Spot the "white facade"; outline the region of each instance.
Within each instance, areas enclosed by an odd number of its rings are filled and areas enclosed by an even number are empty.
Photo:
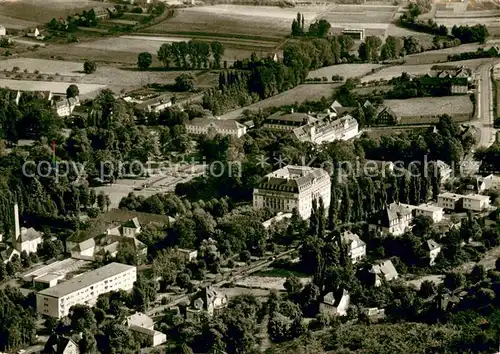
[[[178,251],[183,259],[188,263],[192,262],[196,260],[198,255],[198,251],[196,250],[182,249],[178,249]]]
[[[490,174],[482,179],[481,184],[482,188],[478,191],[491,191],[489,190],[495,191],[499,191],[500,189],[500,177],[492,174]]]
[[[334,316],[347,316],[347,311],[349,307],[350,301],[350,296],[347,290],[343,290],[343,291],[337,294],[331,292],[325,295],[322,302],[320,303],[319,308],[320,312],[327,315]]]
[[[196,118],[185,124],[186,131],[188,134],[199,135],[205,135],[212,131],[217,134],[223,135],[232,136],[239,138],[246,134],[247,128],[246,126],[237,122],[233,120],[224,120],[201,118]]]
[[[308,219],[311,214],[313,200],[317,200],[322,199],[326,210],[328,209],[330,203],[331,185],[330,177],[326,171],[322,169],[303,166],[294,166],[290,165],[266,175],[259,185],[253,192],[253,205],[255,209],[261,209],[267,207],[276,212],[282,212],[291,213],[295,207],[303,219]]]
[[[60,318],[68,315],[70,307],[77,304],[94,306],[99,295],[113,291],[123,290],[128,291],[132,289],[137,276],[136,271],[136,267],[118,263],[112,263],[93,271],[88,272],[52,287],[41,291],[36,294],[37,312],[41,314],[56,318]]]
[[[444,162],[440,160],[437,160],[436,164],[439,171],[440,178],[440,182],[443,183],[445,182],[451,178],[453,172],[450,166]]]
[[[363,259],[366,255],[366,244],[360,239],[358,235],[353,233],[350,231],[345,231],[341,236],[342,243],[348,244],[348,252],[353,264],[358,262]]]
[[[5,27],[0,25],[0,37],[3,36],[7,35],[6,34],[6,29]]]
[[[490,207],[490,197],[488,196],[481,195],[477,194],[473,194],[471,195],[467,195],[463,196],[463,208],[467,210],[476,211],[481,211]]]
[[[438,195],[437,202],[438,206],[444,208],[442,209],[450,210],[454,210],[459,206],[460,202],[463,197],[463,195],[446,192],[447,193],[442,193]]]
[[[414,210],[415,216],[425,216],[430,217],[433,221],[435,223],[442,221],[442,220],[444,216],[444,210],[442,207],[423,204],[422,205],[415,207]]]

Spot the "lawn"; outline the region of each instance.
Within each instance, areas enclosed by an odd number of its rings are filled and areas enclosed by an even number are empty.
[[[15,67],[19,68],[19,71],[23,71],[26,69],[31,73],[38,71],[43,74],[57,74],[68,76],[84,76],[83,69],[83,63],[75,62],[52,60],[48,60],[29,58],[13,58],[1,61],[0,62],[0,70],[3,71],[5,70],[10,71]]]
[[[333,75],[339,75],[344,77],[344,79],[363,76],[375,69],[382,67],[384,65],[376,64],[371,64],[342,64],[325,67],[309,72],[308,79],[327,77],[329,81]]]

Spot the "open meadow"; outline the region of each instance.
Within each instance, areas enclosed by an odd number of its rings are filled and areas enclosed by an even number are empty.
[[[340,84],[302,84],[292,89],[245,107],[232,111],[220,116],[220,119],[236,119],[240,118],[244,110],[248,109],[254,111],[275,106],[290,105],[304,102],[308,100],[320,100],[324,95],[328,100],[332,96],[334,88],[338,87]]]
[[[325,67],[309,72],[308,79],[320,78],[326,77],[329,81],[333,75],[339,75],[344,77],[344,79],[364,76],[369,73],[374,69],[380,68],[384,66],[380,64],[375,64],[367,63],[365,64],[342,64]]]
[[[28,70],[29,73],[33,73],[37,71],[42,74],[57,74],[65,76],[81,77],[85,75],[83,71],[83,63],[65,61],[37,59],[33,58],[14,58],[0,61],[0,71],[12,71],[15,67],[20,71]]]
[[[100,89],[104,89],[106,85],[93,84],[89,84],[77,82],[59,82],[39,81],[17,80],[4,79],[0,79],[0,87],[4,87],[9,88],[13,90],[36,91],[50,91],[54,93],[65,93],[68,86],[74,83],[78,86],[80,93],[81,98],[91,98],[95,96]]]
[[[43,24],[49,21],[53,18],[65,18],[70,14],[78,13],[85,9],[89,9],[93,7],[103,6],[103,2],[84,0],[9,0],[7,1],[0,1],[0,23],[7,28],[18,29],[32,27],[37,24]]]

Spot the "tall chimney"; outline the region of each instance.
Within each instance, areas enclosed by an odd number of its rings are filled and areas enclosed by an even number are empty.
[[[14,205],[14,215],[15,229],[15,233],[14,237],[16,241],[19,238],[20,234],[20,227],[19,214],[18,205],[16,202]]]

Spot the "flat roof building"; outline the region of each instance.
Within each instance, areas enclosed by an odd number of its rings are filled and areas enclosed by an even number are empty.
[[[98,296],[108,292],[120,290],[131,290],[136,279],[136,267],[119,263],[111,263],[107,265],[92,271],[88,272],[52,287],[38,292],[36,296],[37,312],[43,315],[59,318],[68,315],[70,307],[77,304],[92,306],[96,303]]]

